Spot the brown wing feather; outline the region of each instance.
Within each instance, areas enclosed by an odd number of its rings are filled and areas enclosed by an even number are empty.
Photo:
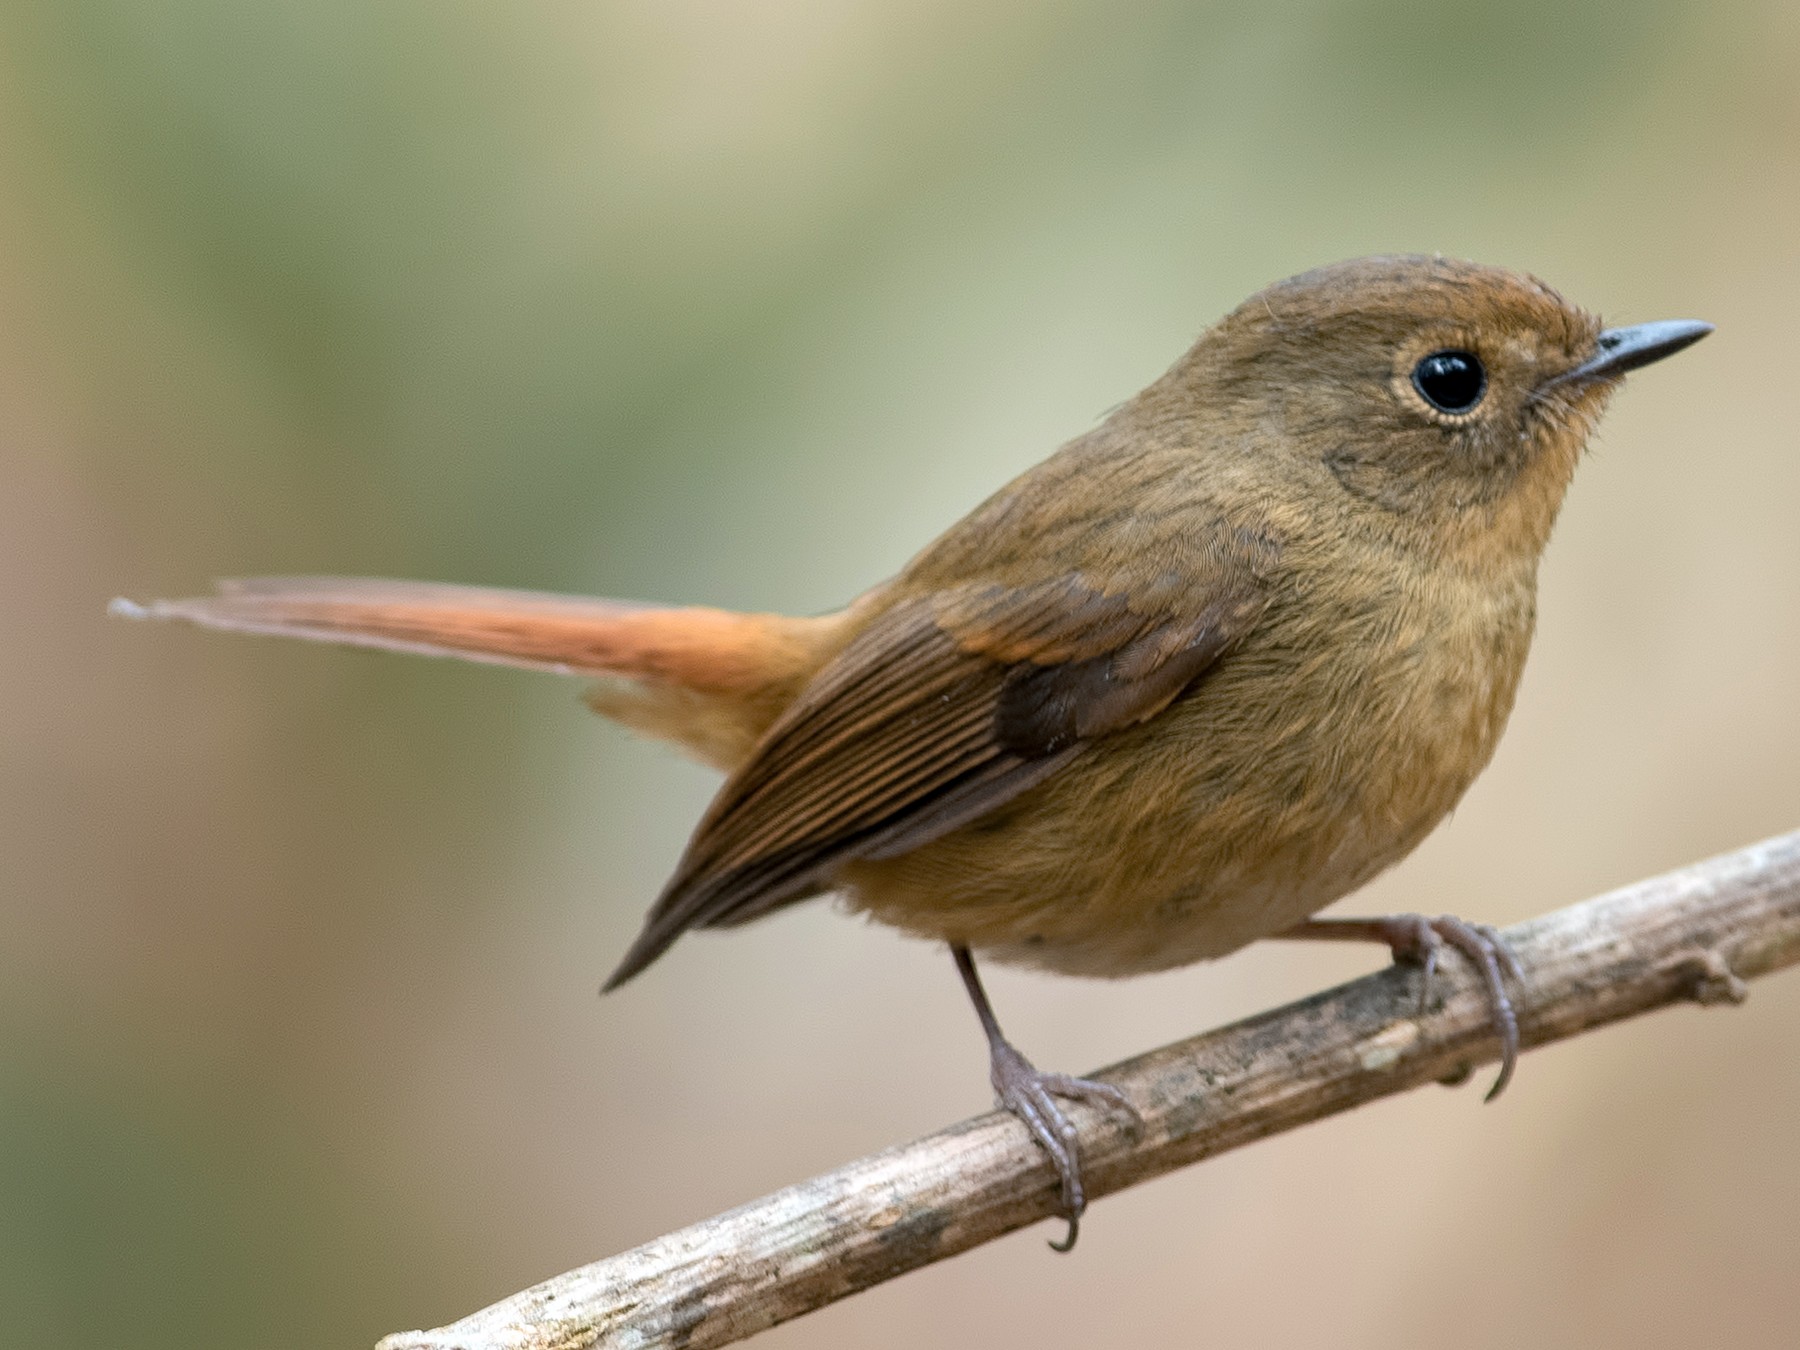
[[[1144,613],[1078,575],[1026,587],[979,585],[900,602],[880,616],[814,679],[768,732],[748,763],[723,785],[633,947],[608,982],[609,989],[640,972],[688,928],[737,924],[824,888],[831,868],[847,859],[892,856],[921,846],[992,810],[1056,772],[1092,738],[1143,720],[1167,706],[1228,648],[1261,611],[1262,593],[1253,580],[1234,575],[1208,590],[1191,614]]]

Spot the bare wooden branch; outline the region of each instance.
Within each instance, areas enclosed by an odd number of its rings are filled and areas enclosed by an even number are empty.
[[[1054,1214],[1056,1174],[1017,1121],[997,1111],[843,1167],[629,1251],[551,1279],[440,1330],[390,1335],[378,1350],[557,1350],[720,1346]],[[1121,1086],[1142,1110],[1146,1128],[1134,1138],[1117,1120],[1083,1109],[1079,1121],[1089,1193],[1096,1196],[1383,1096],[1458,1075],[1497,1054],[1485,996],[1466,968],[1452,959],[1436,984],[1444,997],[1422,1018],[1414,1018],[1417,973],[1395,967],[1251,1019],[1137,1057],[1097,1076]],[[1800,961],[1800,836],[1800,830],[1555,912],[1507,931],[1526,976],[1519,998],[1524,1043],[1536,1046],[1686,999],[1704,1004],[1742,1002],[1747,980]]]

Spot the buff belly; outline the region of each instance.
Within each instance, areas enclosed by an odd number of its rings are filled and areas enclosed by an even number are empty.
[[[1492,753],[1511,704],[1518,669],[1468,662],[1436,663],[1449,674],[1429,687],[1366,666],[1356,674],[1317,665],[1289,672],[1293,698],[1246,700],[1253,688],[1267,695],[1268,664],[1252,662],[1224,671],[1151,723],[1095,745],[1049,780],[982,819],[899,858],[846,864],[836,880],[849,907],[909,933],[970,947],[992,959],[1070,974],[1116,977],[1167,969],[1223,955],[1292,926],[1364,884],[1417,846],[1454,805]],[[1327,709],[1314,723],[1284,718],[1283,708]],[[1109,838],[1095,838],[1096,820],[1110,822]]]
[[[1328,824],[1272,814],[1258,826],[1229,809],[1197,813],[1176,802],[1141,815],[1122,848],[1072,851],[1051,835],[1078,836],[1079,806],[960,832],[903,858],[847,867],[843,894],[850,907],[906,932],[970,947],[992,960],[1071,974],[1113,978],[1167,969],[1226,954],[1295,924],[1357,888],[1415,847],[1449,807],[1405,823],[1343,816]],[[1159,846],[1159,835],[1206,839],[1204,849]]]

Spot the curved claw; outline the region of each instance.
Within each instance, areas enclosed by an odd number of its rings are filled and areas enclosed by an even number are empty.
[[[1121,1090],[1112,1085],[1036,1069],[1012,1044],[1000,1039],[992,1048],[991,1079],[1000,1105],[1018,1117],[1050,1157],[1060,1176],[1064,1217],[1069,1225],[1064,1240],[1047,1244],[1062,1254],[1072,1250],[1079,1235],[1079,1221],[1087,1202],[1081,1175],[1077,1129],[1054,1099],[1079,1100],[1102,1109],[1113,1108],[1128,1113],[1139,1128],[1143,1125],[1139,1112]]]
[[[1498,930],[1489,925],[1468,922],[1452,916],[1397,915],[1385,921],[1386,935],[1396,959],[1419,963],[1423,969],[1420,1002],[1421,1013],[1427,1005],[1440,951],[1448,945],[1470,960],[1480,970],[1488,993],[1494,1024],[1501,1043],[1500,1071],[1483,1101],[1493,1101],[1513,1079],[1520,1047],[1517,1013],[1505,986],[1506,977],[1522,982],[1524,974],[1515,955]]]

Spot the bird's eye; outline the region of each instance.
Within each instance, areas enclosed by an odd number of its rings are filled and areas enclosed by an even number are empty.
[[[1421,396],[1436,409],[1449,414],[1467,413],[1481,401],[1486,389],[1486,373],[1480,361],[1473,353],[1460,350],[1440,350],[1422,358],[1413,370],[1412,381]]]

